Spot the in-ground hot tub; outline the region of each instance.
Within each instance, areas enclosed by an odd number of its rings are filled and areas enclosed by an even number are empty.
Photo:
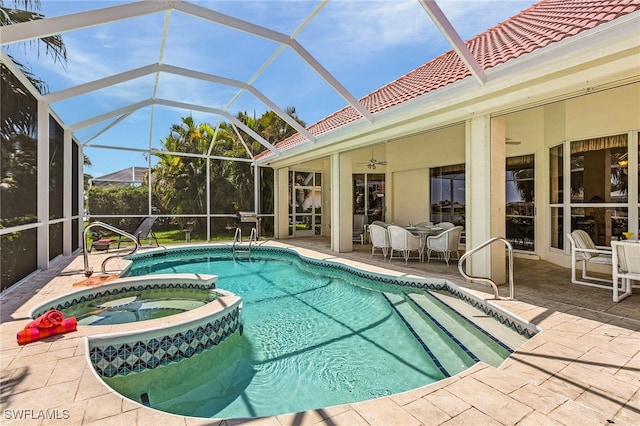
[[[217,275],[188,273],[119,278],[97,287],[79,290],[48,301],[31,310],[30,316],[35,318],[52,309],[64,312],[73,307],[88,305],[95,310],[122,311],[121,316],[126,316],[126,310],[141,312],[157,309],[174,310],[173,315],[146,319],[130,317],[133,322],[109,325],[95,318],[100,315],[88,316],[91,325],[84,330],[90,333],[86,338],[87,359],[101,378],[150,370],[189,358],[219,344],[237,331],[242,332],[240,316],[242,298],[228,291],[216,288]],[[211,293],[210,301],[205,304],[203,296]],[[190,300],[174,296],[192,295]],[[155,297],[154,302],[147,298],[147,293]]]
[[[52,309],[60,310],[66,317],[75,316],[79,325],[108,325],[149,320],[183,313],[203,306],[217,299],[220,294],[227,294],[222,290],[216,288],[216,275],[172,274],[147,277],[134,277],[117,279],[101,286],[83,289],[46,302],[30,311],[34,318]]]

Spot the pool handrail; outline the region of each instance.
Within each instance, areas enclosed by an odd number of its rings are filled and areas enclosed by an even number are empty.
[[[465,278],[470,281],[483,282],[491,285],[494,291],[494,296],[495,300],[499,300],[500,298],[497,285],[494,281],[489,278],[481,277],[473,277],[465,273],[463,269],[463,264],[466,258],[487,246],[497,241],[501,241],[506,245],[508,254],[508,273],[509,295],[509,299],[515,299],[515,292],[513,278],[513,249],[511,243],[506,238],[498,237],[493,237],[476,247],[470,250],[460,257],[458,264],[458,268],[461,275]]]
[[[248,252],[249,258],[251,258],[251,251],[253,241],[258,241],[257,230],[255,227],[251,229],[251,232],[249,238],[248,245],[248,249],[240,249],[236,248],[236,243],[242,243],[242,232],[241,227],[238,226],[235,231],[233,243],[232,248],[233,258],[236,259],[236,252],[239,251],[244,252]]]
[[[87,244],[86,244],[88,232],[93,227],[99,226],[116,233],[133,241],[135,246],[131,252],[124,254],[119,253],[108,257],[102,262],[101,269],[102,274],[106,274],[106,263],[111,259],[127,256],[135,253],[139,248],[139,243],[136,237],[129,233],[109,224],[99,221],[94,221],[86,226],[83,233],[83,244],[84,266],[84,270],[85,276],[90,277],[93,272],[88,265],[88,255]]]

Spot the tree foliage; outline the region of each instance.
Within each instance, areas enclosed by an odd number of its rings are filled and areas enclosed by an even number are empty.
[[[158,164],[152,168],[152,178],[153,192],[158,195],[159,209],[171,214],[207,214],[207,168],[209,168],[209,178],[211,190],[209,211],[213,214],[228,214],[240,211],[252,211],[254,199],[254,171],[250,161],[234,161],[234,159],[250,159],[266,148],[241,129],[236,129],[229,123],[221,123],[215,131],[209,124],[198,124],[190,117],[183,117],[181,123],[173,125],[169,134],[162,142],[165,153],[154,154],[159,158]],[[273,144],[295,133],[294,129],[284,120],[270,110],[258,118],[252,117],[245,112],[239,112],[236,118],[267,141]],[[188,218],[178,222],[194,222],[194,232],[203,233],[207,226],[205,218]],[[226,225],[221,221],[213,221],[211,230],[215,234],[221,232]],[[304,127],[304,122],[298,119],[294,108],[287,108],[286,112]],[[207,153],[216,158],[207,159]]]
[[[113,185],[104,187],[96,186],[90,187],[87,192],[88,206],[89,213],[93,216],[108,215],[138,215],[145,216],[148,212],[148,187],[118,186]],[[134,230],[140,220],[139,218],[105,218],[100,220],[122,229],[130,231]]]

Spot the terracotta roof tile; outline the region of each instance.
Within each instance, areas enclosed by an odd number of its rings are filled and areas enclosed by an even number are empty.
[[[483,69],[486,70],[574,35],[640,9],[640,0],[544,0],[466,42],[468,47]],[[373,114],[461,80],[471,75],[455,52],[449,51],[384,86],[361,99],[362,104]],[[359,114],[352,106],[348,106],[312,125],[307,129],[316,136],[360,119]],[[303,135],[297,134],[275,145],[280,149],[285,150],[305,141]],[[269,155],[267,150],[257,157]]]

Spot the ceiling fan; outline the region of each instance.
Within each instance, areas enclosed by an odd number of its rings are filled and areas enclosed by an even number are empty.
[[[386,165],[388,161],[380,161],[378,160],[374,157],[373,148],[372,146],[372,154],[371,158],[368,162],[362,163],[357,163],[360,164],[367,164],[368,168],[373,170],[374,168],[375,170],[378,165]]]

